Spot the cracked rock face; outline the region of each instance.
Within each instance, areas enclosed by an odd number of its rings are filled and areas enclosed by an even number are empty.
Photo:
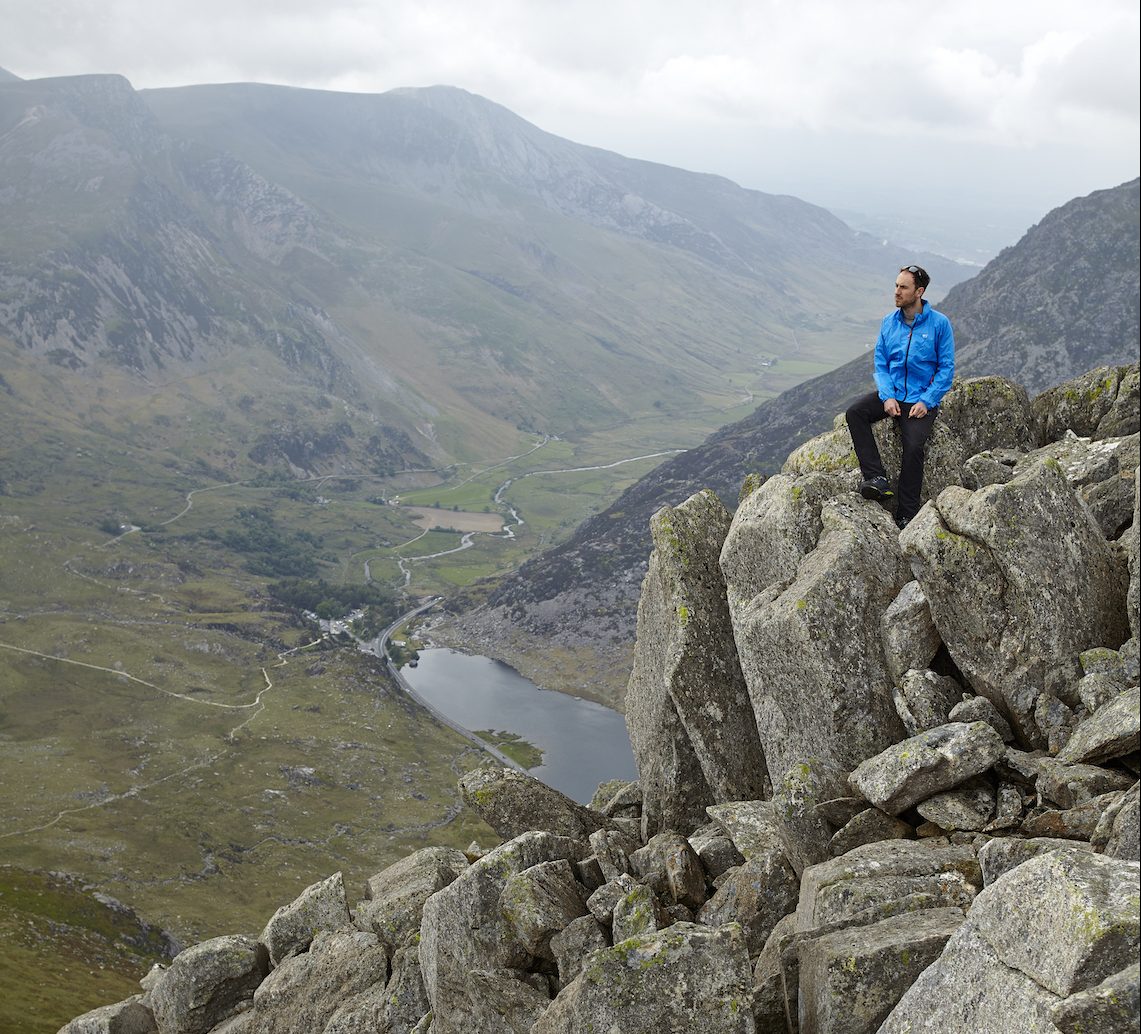
[[[705,822],[705,807],[718,801],[762,797],[766,770],[754,715],[733,642],[724,581],[718,561],[730,524],[730,516],[712,492],[701,492],[674,508],[665,507],[650,521],[654,545],[639,607],[639,633],[626,701],[627,725],[643,788],[643,834],[647,836],[667,827],[690,833]]]
[[[1035,703],[1044,690],[1064,698],[1081,676],[1077,655],[1093,646],[1119,646],[1129,635],[1125,606],[1126,579],[1123,567],[1055,464],[1040,462],[1006,484],[992,485],[975,492],[950,488],[920,514],[899,538],[949,652],[975,692],[990,699],[1011,721],[1023,745],[1046,747],[1046,739],[1034,719]]]
[[[791,583],[771,585],[734,616],[734,632],[769,771],[783,773],[806,758],[815,757],[834,767],[847,770],[901,737],[903,731],[892,700],[892,682],[879,632],[880,617],[912,577],[899,551],[897,528],[884,510],[855,501],[831,500],[822,508],[822,532],[818,545],[800,564]]]

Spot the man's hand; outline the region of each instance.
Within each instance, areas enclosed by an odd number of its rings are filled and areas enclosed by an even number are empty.
[[[900,416],[901,410],[898,400],[892,398],[886,400],[884,403],[884,410],[886,414],[892,417],[896,417]]]
[[[909,412],[909,416],[913,418],[920,419],[927,415],[928,411],[927,407],[921,400],[912,405]]]

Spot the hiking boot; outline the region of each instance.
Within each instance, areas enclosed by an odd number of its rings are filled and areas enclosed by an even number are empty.
[[[897,516],[894,520],[901,533],[909,524],[912,518],[906,517]]]
[[[894,493],[885,477],[880,476],[868,479],[862,482],[859,488],[860,495],[866,499],[879,502],[885,502],[893,497]]]

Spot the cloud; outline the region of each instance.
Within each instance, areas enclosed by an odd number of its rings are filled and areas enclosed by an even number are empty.
[[[965,0],[923,7],[884,0],[588,0],[559,4],[512,0],[114,0],[95,5],[86,0],[0,0],[0,64],[23,77],[107,71],[123,73],[139,88],[225,81],[256,81],[376,93],[402,86],[454,84],[498,102],[551,132],[632,155],[725,174],[754,186],[794,191],[798,182],[833,176],[874,185],[918,166],[934,184],[942,168],[996,182],[1016,172],[1023,192],[1031,190],[1025,169],[994,155],[1034,155],[1049,197],[1113,184],[1136,174],[1139,139],[1139,14],[1135,0],[1101,0],[1095,10],[1071,0]]]

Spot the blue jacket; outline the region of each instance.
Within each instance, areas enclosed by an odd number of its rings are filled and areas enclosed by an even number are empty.
[[[928,409],[936,408],[951,386],[955,367],[954,338],[950,320],[925,302],[910,328],[903,320],[901,310],[897,309],[883,318],[876,345],[874,366],[875,380],[881,401],[894,398],[903,403],[924,402]]]

